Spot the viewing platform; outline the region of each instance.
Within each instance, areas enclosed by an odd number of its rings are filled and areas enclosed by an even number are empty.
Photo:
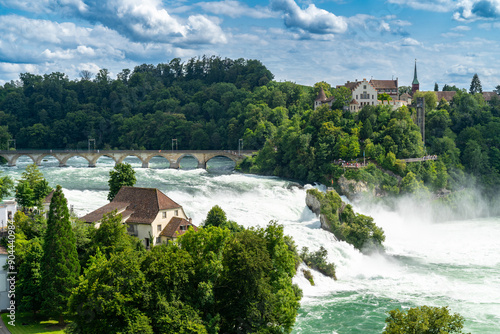
[[[141,162],[143,168],[149,168],[149,161],[154,157],[163,157],[169,161],[169,168],[178,169],[180,166],[180,162],[185,156],[190,156],[196,159],[198,163],[197,168],[206,168],[208,161],[216,157],[225,157],[237,163],[241,161],[247,156],[251,156],[256,151],[250,150],[173,150],[49,150],[36,150],[25,149],[21,150],[4,150],[0,151],[0,156],[6,159],[9,167],[16,166],[17,161],[20,157],[25,156],[29,157],[36,165],[40,166],[43,160],[50,156],[55,158],[59,163],[59,167],[66,167],[68,160],[74,157],[82,157],[88,161],[88,167],[95,167],[98,159],[102,157],[108,157],[114,160],[115,164],[122,163],[126,157],[137,157]]]

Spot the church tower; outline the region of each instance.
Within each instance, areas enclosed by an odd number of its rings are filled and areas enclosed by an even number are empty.
[[[416,59],[415,60],[414,77],[412,84],[412,96],[418,89],[419,91],[419,82],[417,78],[417,74]]]

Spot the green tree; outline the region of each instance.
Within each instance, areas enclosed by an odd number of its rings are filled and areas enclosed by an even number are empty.
[[[425,105],[425,109],[426,113],[432,110],[436,109],[437,103],[437,96],[435,92],[433,91],[429,91],[425,92],[421,91],[416,91],[413,97],[413,102],[415,103],[417,97],[424,97]]]
[[[71,226],[67,204],[61,186],[58,185],[55,190],[51,201],[47,224],[47,231],[44,237],[43,254],[41,261],[41,267],[43,286],[41,293],[43,301],[41,308],[42,312],[48,316],[58,318],[60,324],[64,322],[63,318],[72,289],[77,285],[77,281],[80,273],[80,266],[76,246],[76,241]]]
[[[130,252],[115,254],[108,260],[99,252],[91,259],[91,263],[68,301],[69,310],[73,316],[73,321],[70,325],[72,333],[98,334],[103,332],[112,334],[117,333],[153,333],[149,317],[141,311],[144,304],[144,291],[147,283],[140,267],[140,260],[136,253]]]
[[[208,213],[206,219],[204,223],[204,226],[215,226],[217,227],[223,224],[227,221],[226,215],[222,208],[219,207],[221,206],[215,205]]]
[[[24,251],[22,262],[19,268],[19,272],[17,277],[18,299],[20,301],[19,306],[19,310],[22,312],[31,312],[36,313],[40,310],[42,302],[42,297],[40,292],[43,288],[41,272],[41,261],[43,254],[43,250],[42,245],[39,239],[35,238],[30,241]]]
[[[482,93],[482,88],[480,80],[476,72],[473,77],[471,81],[471,83],[469,91],[470,94],[481,93]]]
[[[381,93],[383,94],[379,94],[377,98],[379,99],[377,100],[384,101],[392,101],[392,97],[389,94],[385,93]]]
[[[4,177],[0,177],[0,203],[5,197],[9,196],[14,187],[14,183],[11,177],[9,176],[2,176]]]
[[[35,164],[29,164],[26,168],[16,186],[16,200],[23,208],[31,208],[37,206],[41,206],[44,198],[50,193],[51,189],[48,184],[42,173]]]
[[[393,334],[408,333],[421,334],[444,333],[462,333],[464,318],[460,315],[456,313],[452,315],[449,311],[448,307],[431,307],[423,305],[425,306],[411,308],[406,312],[397,309],[389,311],[389,316],[385,319],[386,326],[382,334]]]
[[[95,255],[99,249],[108,260],[112,254],[117,254],[129,250],[133,250],[135,245],[134,240],[131,236],[128,235],[126,225],[122,223],[122,216],[114,211],[104,215],[100,222],[99,228],[90,229],[90,255]]]
[[[413,172],[409,171],[406,176],[402,179],[400,187],[401,187],[401,192],[404,193],[415,194],[423,192],[425,193],[428,189],[424,186],[423,181],[418,180]]]
[[[434,89],[434,91],[439,91],[439,87],[437,82],[435,82]]]
[[[122,186],[134,186],[136,182],[135,172],[131,165],[127,163],[119,163],[115,165],[114,169],[110,171],[109,176],[110,174],[110,180],[109,178],[108,183],[110,190],[107,199],[110,201],[112,201]]]

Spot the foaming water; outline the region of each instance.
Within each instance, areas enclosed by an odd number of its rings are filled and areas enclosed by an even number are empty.
[[[397,307],[407,308],[420,305],[449,306],[452,312],[458,312],[466,318],[466,330],[475,333],[497,333],[500,325],[500,218],[495,218],[431,223],[431,217],[421,210],[411,210],[403,205],[393,213],[378,207],[364,208],[355,207],[356,211],[373,216],[376,223],[384,229],[386,254],[364,255],[345,242],[336,242],[332,234],[321,229],[319,220],[305,205],[306,190],[314,186],[299,187],[287,180],[228,172],[223,161],[218,167],[217,162],[208,170],[185,168],[181,170],[154,168],[136,168],[137,186],[158,188],[184,207],[186,214],[200,225],[213,205],[221,206],[228,218],[246,227],[265,226],[273,219],[284,225],[285,233],[292,236],[299,249],[306,247],[315,252],[321,245],[328,250],[328,261],[336,263],[338,281],[333,280],[313,271],[315,286],[311,286],[299,269],[294,281],[302,288],[304,295],[293,333],[381,333],[388,311]],[[40,168],[51,185],[61,184],[68,201],[77,215],[81,216],[107,203],[109,171],[113,168],[113,160],[100,159],[96,168],[87,168],[85,160],[72,159],[70,167],[60,168],[48,159]],[[0,167],[3,173],[19,179],[28,161],[19,167]]]

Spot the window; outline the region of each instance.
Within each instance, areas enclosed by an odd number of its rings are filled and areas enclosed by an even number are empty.
[[[358,95],[356,95],[356,99],[358,99]]]
[[[175,210],[175,216],[178,216],[178,210]]]
[[[181,231],[183,231],[187,229],[187,226],[185,225],[181,225],[180,228]]]
[[[145,238],[145,244],[146,248],[149,248],[150,244],[150,239],[149,238]]]
[[[161,244],[161,237],[157,237],[156,240],[156,244]]]
[[[366,89],[366,85],[364,85],[363,88]]]
[[[167,212],[162,212],[162,217],[165,218],[167,217]]]
[[[161,232],[162,228],[161,224],[158,224],[157,227],[157,231],[160,232]]]

